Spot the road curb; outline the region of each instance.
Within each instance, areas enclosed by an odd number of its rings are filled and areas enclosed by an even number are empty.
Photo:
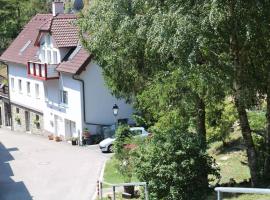
[[[103,181],[103,178],[106,165],[107,159],[106,159],[103,164],[102,169],[101,167],[100,174],[98,180],[99,181]],[[97,188],[91,200],[96,200],[98,195],[97,192]]]

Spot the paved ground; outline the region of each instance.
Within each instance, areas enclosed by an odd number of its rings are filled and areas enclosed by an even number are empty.
[[[104,162],[110,155],[101,153],[97,146],[83,147],[73,146],[64,142],[58,143],[54,141],[50,141],[46,138],[41,136],[28,135],[24,133],[17,133],[6,130],[0,128],[0,200],[86,200],[90,200],[95,192],[96,182]]]

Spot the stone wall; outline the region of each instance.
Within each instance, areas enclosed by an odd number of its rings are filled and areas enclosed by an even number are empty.
[[[32,110],[18,106],[14,105],[11,105],[13,125],[13,130],[15,131],[26,132],[26,117],[25,112],[29,112],[29,132],[33,134],[43,134],[43,116],[42,114]],[[39,123],[34,123],[37,122]]]

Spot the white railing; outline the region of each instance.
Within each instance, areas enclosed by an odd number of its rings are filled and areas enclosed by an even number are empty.
[[[145,199],[146,200],[148,200],[149,199],[148,194],[148,187],[146,182],[135,182],[127,183],[113,184],[105,182],[101,180],[99,180],[97,184],[98,184],[98,198],[101,200],[103,199],[103,185],[105,184],[112,187],[113,192],[113,196],[112,200],[116,200],[116,187],[129,186],[142,186],[144,187],[145,197],[144,195]]]
[[[222,200],[222,193],[233,193],[250,194],[270,194],[270,189],[254,188],[245,188],[229,187],[218,187],[214,189],[217,193],[217,200]],[[270,195],[269,198],[270,200]]]

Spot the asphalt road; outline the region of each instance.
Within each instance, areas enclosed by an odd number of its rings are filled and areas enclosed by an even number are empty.
[[[13,132],[0,128],[0,200],[87,200],[91,200],[96,188],[96,182],[98,178],[104,162],[110,155],[101,153],[97,146],[81,147],[72,145],[65,142],[58,143],[54,141],[50,141],[45,137]]]

